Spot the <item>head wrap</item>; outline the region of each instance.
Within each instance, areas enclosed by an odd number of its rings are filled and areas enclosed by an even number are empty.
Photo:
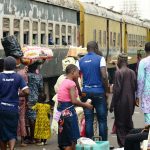
[[[128,55],[125,53],[120,53],[118,57],[120,60],[128,61]]]
[[[10,56],[9,56],[5,58],[4,59],[4,69],[7,70],[14,70],[16,67],[16,59],[14,57]]]
[[[63,58],[62,63],[63,71],[65,71],[67,66],[70,64],[74,64],[74,66],[76,62],[74,58],[72,57],[68,57],[64,59]]]

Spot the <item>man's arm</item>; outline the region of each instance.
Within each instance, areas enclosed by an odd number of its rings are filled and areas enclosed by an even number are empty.
[[[106,93],[109,93],[110,92],[109,87],[108,77],[107,72],[107,68],[104,66],[100,68],[100,71],[102,76],[102,80],[105,90]]]
[[[27,87],[24,89],[19,91],[19,97],[24,97],[29,95],[29,88]]]

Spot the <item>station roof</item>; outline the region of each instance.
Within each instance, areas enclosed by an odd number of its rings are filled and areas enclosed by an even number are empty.
[[[40,3],[45,3],[53,5],[59,6],[70,9],[79,11],[80,9],[80,8],[79,4],[77,0],[31,0],[33,1],[42,2]]]

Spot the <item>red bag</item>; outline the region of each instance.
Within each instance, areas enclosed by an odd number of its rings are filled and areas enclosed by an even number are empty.
[[[81,137],[86,137],[85,126],[85,119],[84,117],[81,121],[81,125],[80,134]]]

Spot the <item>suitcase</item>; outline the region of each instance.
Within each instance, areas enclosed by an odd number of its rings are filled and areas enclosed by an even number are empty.
[[[76,146],[76,150],[109,150],[109,141],[94,141],[97,143],[93,145],[85,145],[77,144]]]

